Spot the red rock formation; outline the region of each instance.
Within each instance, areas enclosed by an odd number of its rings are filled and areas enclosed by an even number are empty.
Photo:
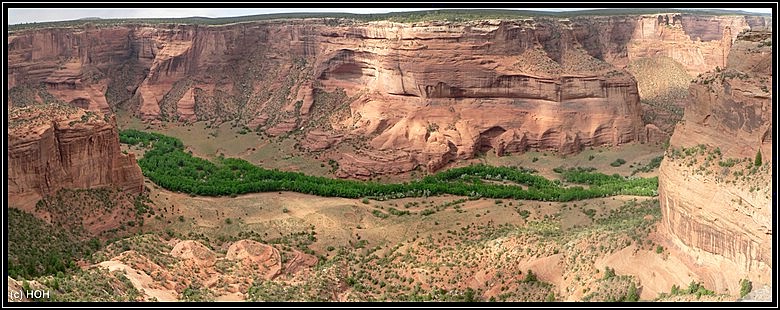
[[[333,145],[337,143],[342,139],[343,135],[334,135],[324,131],[315,129],[307,133],[303,141],[301,141],[301,146],[306,149],[312,151],[321,151],[329,148]]]
[[[176,244],[169,254],[173,257],[181,259],[182,265],[189,267],[204,267],[206,268],[215,266],[218,259],[217,255],[208,247],[200,242],[193,240],[184,240]]]
[[[53,193],[62,188],[95,188],[109,186],[115,186],[133,193],[140,193],[143,189],[143,179],[142,174],[133,154],[123,155],[120,151],[119,140],[114,117],[73,107],[45,105],[9,109],[8,144],[8,190],[9,204],[22,208],[36,202],[38,198]]]
[[[670,141],[671,147],[660,168],[659,192],[663,215],[663,232],[667,234],[670,242],[686,256],[690,258],[690,264],[702,271],[698,276],[705,281],[706,287],[721,290],[728,288],[730,292],[739,292],[739,279],[748,278],[757,283],[771,283],[772,261],[772,223],[771,174],[772,160],[768,154],[772,154],[771,136],[772,126],[772,52],[770,32],[748,32],[737,39],[732,47],[725,69],[707,73],[690,87],[691,97],[682,122],[678,124]],[[680,152],[681,147],[691,148],[699,145],[706,150],[698,155]],[[761,168],[751,168],[758,150],[764,154]],[[730,166],[718,164],[729,159],[743,160]],[[710,156],[715,158],[708,168],[707,163]],[[722,154],[722,159],[718,158],[715,148]]]
[[[250,268],[261,274],[265,280],[270,280],[281,274],[283,265],[279,251],[273,247],[251,240],[240,240],[232,244],[228,249],[225,258],[229,260],[239,261],[244,268]]]
[[[241,269],[250,270],[255,275],[255,279],[272,280],[283,274],[290,275],[307,270],[316,265],[318,261],[317,257],[294,250],[284,253],[286,259],[283,261],[281,253],[275,248],[271,246],[251,240],[240,240],[230,245],[226,253],[225,260],[237,262],[237,267]]]
[[[417,163],[409,152],[400,151],[369,151],[354,155],[347,153],[343,154],[339,161],[340,165],[336,173],[336,177],[352,177],[360,179],[367,179],[375,175],[390,174],[398,174],[413,170],[417,165]]]
[[[21,35],[8,35],[8,61],[9,69],[7,82],[9,88],[26,83],[45,83],[50,92],[60,99],[75,106],[95,110],[108,111],[109,107],[106,101],[105,93],[108,87],[106,74],[121,61],[129,57],[133,50],[128,36],[133,29],[126,27],[116,27],[99,29],[89,26],[79,29],[44,29],[29,31]]]
[[[761,28],[768,26],[764,22],[752,21],[752,19],[744,16],[702,16],[686,14],[663,14],[654,16],[645,16],[638,20],[631,43],[627,44],[628,61],[644,57],[667,56],[684,65],[692,76],[712,69],[717,66],[724,67],[733,41],[742,29]]]
[[[83,107],[127,106],[143,119],[235,121],[275,136],[301,132],[313,149],[321,149],[323,136],[370,138],[369,149],[364,152],[386,158],[407,158],[413,164],[387,167],[397,163],[362,158],[368,164],[349,171],[368,170],[367,174],[396,171],[421,165],[432,171],[450,161],[492,149],[499,154],[544,148],[572,154],[585,146],[610,145],[647,140],[650,134],[642,122],[635,80],[621,68],[637,57],[668,55],[696,74],[723,64],[733,37],[741,30],[767,23],[761,17],[665,15],[582,17],[567,19],[542,18],[508,21],[430,22],[407,24],[384,22],[325,21],[318,19],[253,22],[218,26],[176,25],[141,26],[132,25],[104,28],[31,30],[9,35],[9,87],[24,82],[45,82],[57,97]],[[103,99],[98,95],[104,90],[112,95]],[[344,170],[356,165],[345,162],[341,166]],[[345,170],[342,175],[357,175]]]

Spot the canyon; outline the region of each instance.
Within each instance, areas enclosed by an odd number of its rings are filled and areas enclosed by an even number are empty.
[[[355,152],[327,154],[340,163],[339,176],[365,179],[377,175],[401,173],[420,167],[433,172],[450,163],[491,151],[499,155],[536,150],[553,150],[567,155],[591,146],[615,146],[627,143],[662,142],[671,134],[643,121],[635,79],[623,69],[634,60],[662,56],[678,61],[692,76],[719,66],[723,68],[733,40],[741,30],[772,25],[769,20],[754,16],[701,16],[689,14],[660,14],[654,15],[573,17],[568,19],[532,18],[509,21],[431,22],[405,23],[320,19],[251,22],[216,26],[163,24],[149,25],[90,26],[19,31],[8,35],[10,106],[45,100],[26,90],[41,82],[54,99],[84,108],[103,111],[128,110],[144,120],[200,121],[227,122],[272,136],[294,137],[306,151],[325,153],[343,141],[362,142]]]
[[[754,31],[739,36],[735,41],[725,67],[702,75],[690,87],[691,96],[682,122],[677,125],[670,141],[671,155],[669,151],[659,170],[659,195],[663,213],[662,231],[668,234],[672,244],[692,258],[689,264],[710,270],[705,273],[710,287],[735,291],[741,278],[749,278],[760,283],[770,283],[772,264],[772,157],[767,155],[772,154],[772,60],[771,33]],[[764,153],[761,160],[755,158]]]
[[[407,254],[441,242],[450,255],[461,257],[447,238],[430,239],[438,232],[475,220],[460,210],[436,215],[435,226],[426,217],[377,219],[385,207],[397,211],[395,203],[326,198],[278,192],[209,199],[166,191],[146,182],[133,149],[119,144],[117,114],[124,113],[147,127],[207,123],[209,128],[229,123],[231,130],[255,134],[259,143],[292,140],[297,151],[332,165],[331,176],[363,180],[415,172],[433,173],[491,153],[503,157],[537,151],[575,159],[582,152],[637,144],[668,145],[657,173],[660,216],[638,207],[653,203],[618,196],[623,207],[644,216],[635,222],[656,227],[644,244],[627,236],[632,230],[580,236],[564,246],[526,231],[490,240],[508,245],[520,266],[497,268],[504,251],[486,243],[466,243],[484,255],[475,259],[486,272],[466,276],[470,285],[484,290],[485,298],[503,295],[493,280],[510,268],[517,278],[528,266],[557,288],[553,296],[565,300],[583,300],[591,288],[600,288],[600,271],[610,266],[640,282],[642,299],[655,298],[672,285],[694,280],[718,292],[739,293],[741,279],[750,279],[756,286],[772,284],[772,133],[772,20],[761,16],[660,14],[500,20],[393,22],[327,18],[256,21],[215,26],[191,24],[118,24],[21,30],[8,33],[8,204],[52,222],[52,214],[41,214],[36,203],[65,189],[114,188],[131,195],[148,194],[161,218],[148,219],[144,230],[165,231],[165,235],[132,237],[133,251],[124,251],[116,244],[101,250],[104,260],[93,263],[114,272],[124,270],[134,287],[146,289],[146,299],[176,300],[195,284],[180,280],[189,277],[214,285],[222,299],[252,299],[250,276],[263,285],[297,285],[315,277],[322,282],[321,295],[340,300],[375,298],[350,289],[339,279],[349,272],[336,265],[317,271],[319,255],[349,261],[355,258],[332,248],[346,242],[357,251],[369,240],[390,247],[408,241]],[[640,95],[654,82],[629,69],[645,59],[662,59],[695,79],[675,104],[685,108],[680,121],[646,118],[649,107]],[[574,204],[529,203],[521,225],[537,225],[555,217],[559,229],[578,232],[583,222],[598,228],[621,206],[605,198]],[[480,217],[467,228],[489,235],[515,220],[523,203],[510,209],[500,200],[479,199],[462,204]],[[314,249],[278,246],[304,229]],[[123,221],[89,226],[94,233],[126,226]],[[400,272],[420,282],[419,266]],[[430,211],[410,198],[412,212]],[[536,287],[528,290],[544,299],[549,290]],[[598,254],[594,250],[607,236],[612,241]],[[584,204],[592,203],[599,216],[587,213]],[[415,243],[421,230],[429,234],[428,240]],[[384,230],[402,230],[405,240]],[[134,220],[116,210],[111,217]],[[314,239],[314,226],[327,232]],[[156,260],[177,261],[176,265],[163,265]],[[635,264],[647,264],[649,270],[637,270]],[[468,229],[461,242],[472,240]],[[221,235],[201,236],[216,229]],[[625,277],[612,281],[627,286]],[[437,197],[437,205],[452,197]],[[145,253],[149,246],[162,251]],[[424,257],[439,257],[431,250]],[[528,226],[547,233],[542,226]]]

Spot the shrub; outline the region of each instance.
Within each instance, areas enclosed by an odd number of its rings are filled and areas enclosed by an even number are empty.
[[[747,279],[742,279],[740,282],[740,287],[741,285],[740,292],[740,298],[743,298],[752,291],[752,282]]]
[[[388,209],[388,212],[393,215],[398,216],[408,215],[411,214],[410,211],[405,211],[407,210],[402,211],[391,207],[391,208]]]
[[[646,165],[638,168],[633,171],[632,174],[633,175],[640,172],[649,172],[659,167],[663,159],[663,156],[659,156],[654,158]]]
[[[631,282],[626,299],[626,301],[635,302],[639,300],[639,295],[637,291],[637,288],[634,282]]]
[[[523,280],[522,281],[523,283],[527,283],[539,281],[536,275],[529,269],[526,274]]]
[[[519,213],[521,217],[525,220],[526,219],[530,216],[530,211],[526,210],[521,210]]]
[[[474,302],[479,301],[475,296],[475,291],[471,288],[470,287],[465,290],[463,297],[464,302]]]
[[[588,209],[584,211],[583,212],[592,220],[594,220],[595,216],[597,211],[594,209]]]
[[[618,158],[613,162],[609,164],[613,167],[617,167],[621,166],[627,162],[624,159],[620,158]]]
[[[660,254],[661,253],[665,250],[664,249],[663,247],[659,245],[658,247],[657,245],[656,252],[656,253]]]
[[[605,280],[613,278],[616,275],[614,269],[611,268],[607,266],[606,268],[605,266],[605,272],[603,278]]]
[[[379,218],[385,219],[389,217],[389,215],[378,210],[373,210],[372,213],[375,216]]]
[[[720,161],[718,162],[719,166],[724,167],[732,167],[739,161],[736,159],[730,158],[724,161]]]

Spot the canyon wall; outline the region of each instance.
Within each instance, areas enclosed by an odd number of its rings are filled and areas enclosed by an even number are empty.
[[[292,136],[308,151],[323,152],[345,140],[366,142],[356,151],[333,155],[341,163],[338,175],[365,178],[378,174],[405,172],[421,165],[431,172],[456,159],[466,159],[491,149],[500,155],[534,149],[573,153],[585,147],[660,140],[652,125],[643,124],[635,79],[623,69],[633,58],[667,56],[683,64],[693,74],[724,65],[733,38],[742,30],[768,24],[763,18],[739,16],[695,16],[681,13],[639,16],[593,16],[570,18],[533,18],[505,21],[437,22],[404,23],[319,19],[252,22],[218,26],[188,25],[133,25],[29,30],[9,34],[9,61],[8,86],[23,88],[36,83],[44,83],[48,92],[58,99],[80,107],[103,111],[125,109],[146,120],[227,121],[273,136]],[[20,105],[38,97],[22,98],[23,90],[9,94],[9,105]]]
[[[63,188],[82,188],[117,187],[131,193],[141,193],[143,189],[143,176],[133,154],[121,154],[115,116],[68,106],[45,105],[23,107],[14,107],[9,110],[7,163],[8,205],[27,210],[43,196],[54,193]]]
[[[771,19],[749,16],[707,16],[687,14],[663,14],[652,17],[647,16],[640,19],[635,27],[635,31],[627,46],[628,60],[649,57],[666,56],[682,64],[692,76],[714,69],[716,66],[725,67],[732,43],[740,32],[749,29],[771,29]]]
[[[699,275],[708,288],[739,292],[739,279],[748,278],[755,283],[770,284],[772,268],[772,133],[773,129],[772,118],[772,32],[753,31],[741,34],[733,44],[725,68],[703,74],[690,87],[691,96],[682,122],[676,126],[665,158],[660,168],[659,183],[659,197],[663,213],[662,231],[676,250],[682,251],[681,256],[689,258],[689,265],[703,271]],[[762,160],[755,159],[760,151]]]

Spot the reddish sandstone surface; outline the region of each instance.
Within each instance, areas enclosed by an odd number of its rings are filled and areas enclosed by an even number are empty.
[[[229,247],[225,258],[229,260],[236,261],[244,268],[251,269],[261,274],[264,279],[269,280],[279,275],[282,270],[282,261],[278,250],[268,245],[262,244],[258,242],[250,240],[241,240],[234,243]]]
[[[139,193],[143,191],[143,176],[133,154],[121,154],[119,140],[114,116],[73,107],[56,105],[40,105],[9,109],[8,117],[8,179],[8,189],[9,205],[24,209],[28,209],[42,197],[54,193],[63,188],[88,188],[117,187],[129,193]]]
[[[283,264],[279,251],[274,247],[251,240],[239,240],[229,245],[226,254],[217,253],[198,241],[171,239],[168,244],[173,248],[168,252],[140,252],[133,250],[120,252],[112,250],[106,250],[114,253],[111,259],[98,263],[99,267],[106,268],[110,271],[123,270],[135,288],[141,291],[145,300],[155,298],[159,301],[174,301],[181,300],[185,290],[193,286],[209,290],[217,300],[232,297],[236,300],[245,300],[248,289],[257,281],[286,281],[305,274],[304,270],[310,269],[318,262],[316,257],[295,250],[285,254],[293,256],[288,262]],[[159,247],[165,241],[150,235],[142,235],[129,240]],[[154,262],[169,261],[169,265],[161,265]]]
[[[665,135],[643,123],[635,79],[622,69],[635,58],[666,56],[679,62],[694,75],[724,64],[732,41],[741,30],[765,26],[770,22],[758,17],[664,14],[638,16],[593,16],[565,19],[551,18],[499,21],[395,23],[316,19],[254,22],[217,26],[189,25],[132,25],[30,30],[9,34],[9,87],[30,83],[44,83],[55,97],[77,106],[98,110],[128,109],[143,119],[234,121],[273,136],[293,134],[307,150],[321,151],[351,138],[367,139],[366,147],[339,157],[341,176],[365,178],[377,174],[405,172],[418,166],[433,171],[453,160],[470,158],[484,150],[502,154],[537,149],[573,153],[583,147],[663,140]]]
[[[772,56],[771,33],[753,31],[742,35],[735,41],[724,69],[703,74],[690,88],[691,97],[682,122],[678,124],[671,139],[671,147],[660,168],[659,192],[663,215],[662,233],[666,234],[669,243],[687,259],[687,263],[709,287],[719,290],[739,291],[739,279],[747,278],[757,283],[767,284],[771,282],[772,262],[772,201],[771,197],[772,169]],[[675,149],[690,148],[702,145],[707,151],[703,154],[669,156]],[[707,156],[714,156],[714,149],[719,149],[724,162],[729,159],[743,160],[732,166],[719,164],[717,157],[707,168]],[[760,151],[763,155],[762,166],[754,169],[755,156]]]

